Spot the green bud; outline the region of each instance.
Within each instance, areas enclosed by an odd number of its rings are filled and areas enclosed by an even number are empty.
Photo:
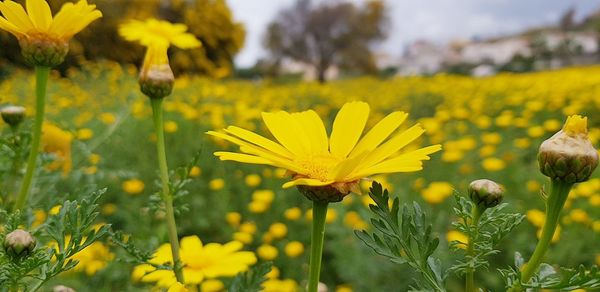
[[[12,127],[17,127],[24,120],[25,114],[25,108],[20,106],[6,106],[0,110],[0,115],[2,118],[2,120]]]
[[[159,65],[150,65],[149,68],[145,69],[141,72],[139,80],[140,90],[147,96],[154,99],[160,99],[170,95],[172,91],[174,83],[174,75],[169,65],[167,64],[163,64]]]
[[[503,191],[502,187],[493,181],[486,179],[480,179],[474,181],[469,185],[468,192],[470,198],[476,205],[485,207],[486,208],[490,208],[498,205],[502,201],[503,197]]]
[[[36,241],[34,237],[28,232],[21,229],[17,229],[6,235],[4,242],[4,248],[7,254],[14,258],[18,258],[28,256],[34,249],[36,245]]]
[[[21,48],[21,52],[26,62],[34,66],[54,67],[61,64],[64,60],[69,50],[69,46],[68,42],[62,39],[49,38],[47,35],[31,35],[31,36],[20,38],[19,41]]]

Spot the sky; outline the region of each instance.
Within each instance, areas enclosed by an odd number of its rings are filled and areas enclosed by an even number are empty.
[[[556,23],[564,12],[571,7],[575,8],[579,18],[600,8],[600,0],[386,0],[392,25],[388,39],[378,47],[378,52],[387,54],[394,57],[401,55],[403,47],[416,40],[426,39],[438,43],[443,43],[456,39],[469,39],[475,37],[491,37],[507,35],[533,27]],[[267,55],[262,45],[262,41],[267,24],[276,16],[278,11],[293,4],[296,0],[227,0],[233,12],[235,19],[245,25],[247,33],[245,45],[241,52],[236,56],[236,65],[242,67],[252,66],[258,59]],[[357,3],[367,0],[351,0]],[[337,0],[317,0],[317,2]]]

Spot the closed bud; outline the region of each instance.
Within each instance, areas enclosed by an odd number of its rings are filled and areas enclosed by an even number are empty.
[[[2,120],[12,127],[17,127],[24,120],[25,114],[25,108],[20,106],[6,106],[0,110],[0,115],[2,118]]]
[[[55,292],[75,292],[75,290],[69,287],[62,285],[56,285],[58,286],[54,286],[52,291]]]
[[[469,185],[468,192],[470,198],[476,205],[485,207],[486,208],[490,208],[498,205],[502,201],[503,197],[503,191],[502,187],[493,181],[486,179],[480,179],[474,181]]]
[[[563,129],[541,144],[538,155],[538,159],[540,170],[543,174],[554,180],[572,184],[588,180],[598,164],[599,159],[598,152],[593,146],[587,135],[587,117],[583,117],[578,115],[568,117]]]
[[[36,245],[36,241],[34,237],[28,232],[21,229],[17,229],[6,235],[4,242],[4,248],[7,254],[12,257],[17,258],[24,257],[30,254],[34,249]]]
[[[18,39],[21,47],[21,52],[26,62],[34,66],[53,67],[62,64],[69,50],[68,41],[58,38],[52,38],[44,34],[32,35]]]
[[[140,90],[147,96],[153,99],[161,99],[171,94],[173,87],[175,78],[169,63],[167,52],[168,46],[158,45],[148,47],[145,58],[139,77]]]

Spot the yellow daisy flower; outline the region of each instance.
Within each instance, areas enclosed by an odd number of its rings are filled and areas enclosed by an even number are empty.
[[[102,17],[102,13],[93,5],[89,5],[86,0],[82,0],[76,3],[65,3],[57,14],[53,17],[48,3],[44,0],[26,0],[26,11],[22,5],[10,0],[0,2],[0,11],[2,15],[0,19],[0,28],[13,34],[19,41],[26,59],[35,65],[55,66],[61,63],[68,50],[68,41],[76,34],[82,30],[95,20]],[[39,54],[40,50],[46,54]]]
[[[293,174],[293,179],[283,185],[284,189],[294,186],[330,186],[343,194],[347,194],[356,188],[360,179],[377,174],[418,171],[422,169],[422,161],[430,159],[429,155],[441,150],[441,145],[434,145],[415,150],[398,153],[407,145],[415,140],[425,132],[419,124],[391,136],[406,119],[408,115],[403,112],[393,112],[380,121],[366,135],[362,135],[369,113],[369,104],[362,102],[351,102],[345,104],[338,113],[333,124],[332,134],[328,137],[323,122],[313,110],[296,113],[280,112],[262,114],[263,121],[278,142],[271,140],[247,130],[232,125],[221,132],[209,131],[208,134],[224,139],[240,146],[241,153],[229,152],[214,152],[222,160],[230,160],[244,163],[269,165],[286,169]]]
[[[155,19],[149,19],[145,21],[132,20],[120,26],[119,31],[120,35],[125,39],[129,41],[135,41],[148,48],[146,53],[140,74],[140,81],[141,91],[148,96],[152,98],[161,98],[170,95],[173,86],[174,76],[170,67],[167,53],[168,49],[171,44],[182,49],[188,49],[198,47],[202,44],[191,34],[187,33],[187,26],[183,24],[173,24],[169,22]]]
[[[221,277],[231,277],[247,270],[249,266],[255,264],[257,259],[253,252],[245,251],[240,251],[243,246],[241,242],[235,241],[224,244],[211,243],[204,245],[197,236],[182,237],[180,250],[183,267],[183,273],[185,280],[185,284],[191,284],[196,285],[202,283],[205,279],[209,279]],[[132,274],[132,278],[137,281],[148,282],[156,282],[156,286],[167,288],[176,283],[175,273],[171,270],[157,269],[153,266],[149,264],[143,264],[135,267]],[[150,263],[156,265],[172,264],[171,248],[170,244],[164,244],[156,250]]]

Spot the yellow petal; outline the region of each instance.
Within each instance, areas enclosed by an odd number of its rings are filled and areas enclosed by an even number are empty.
[[[283,157],[292,158],[292,154],[286,149],[281,145],[255,133],[235,126],[229,126],[225,131],[240,138],[249,142],[257,145],[266,149]]]
[[[299,178],[301,179],[296,179],[292,181],[288,182],[286,182],[283,186],[283,188],[289,188],[295,186],[301,185],[316,186],[323,186],[328,185],[334,183],[334,181],[328,181],[324,182],[317,179],[305,178]]]
[[[417,171],[422,170],[422,162],[418,160],[389,160],[382,163],[373,166],[366,169],[361,169],[361,171],[351,175],[351,179],[357,179],[366,177],[377,174],[393,173],[404,172],[413,172]]]
[[[293,116],[287,112],[281,111],[274,113],[267,113],[263,112],[262,115],[263,120],[269,130],[281,145],[282,145],[295,155],[307,155],[310,145],[305,132],[303,128]]]
[[[238,145],[242,147],[241,150],[247,153],[253,154],[264,158],[273,162],[278,165],[285,165],[284,168],[288,169],[294,172],[302,174],[306,174],[308,172],[306,170],[292,163],[291,161],[281,157],[263,148],[254,145],[223,133],[208,131],[207,134],[218,137]]]
[[[315,154],[323,154],[328,152],[328,139],[326,130],[324,125],[322,121],[316,112],[310,110],[305,112],[295,113],[291,115],[304,127],[310,143],[311,151],[310,153]]]
[[[361,135],[365,126],[369,113],[369,104],[362,102],[351,102],[345,104],[338,113],[334,121],[330,141],[330,152],[337,157],[345,158],[353,149]]]
[[[186,284],[191,284],[196,285],[201,283],[204,279],[204,272],[200,269],[184,268],[186,267],[183,268],[183,277],[185,280]]]
[[[397,152],[402,148],[416,139],[424,133],[424,129],[418,124],[403,132],[391,138],[391,139],[375,149],[363,160],[358,168],[361,169],[365,169],[370,167],[391,156]]]
[[[11,23],[9,21],[2,17],[0,17],[0,29],[3,29],[9,32],[17,37],[21,37],[26,34],[26,31],[23,30]]]
[[[34,27],[29,17],[21,5],[12,1],[8,0],[0,3],[0,10],[6,19],[15,26],[16,26],[22,31],[28,32],[34,29]]]
[[[187,250],[199,252],[202,249],[203,245],[199,237],[194,235],[192,236],[187,236],[182,238],[180,244],[182,250]]]
[[[333,180],[337,182],[344,181],[350,181],[345,179],[348,176],[356,169],[361,162],[366,156],[368,152],[364,152],[364,153],[355,157],[346,159],[337,164],[332,171],[328,174],[328,179]]]
[[[352,157],[364,152],[372,151],[391,135],[407,118],[408,114],[401,112],[393,112],[377,123],[358,143],[349,156]]]
[[[220,152],[222,151],[213,153],[215,156],[219,157],[220,160],[225,161],[235,161],[244,163],[255,164],[273,165],[275,164],[271,161],[262,157],[246,154],[230,152]]]
[[[48,31],[52,22],[52,16],[50,8],[48,4],[45,0],[26,0],[26,6],[29,17],[34,26],[39,30],[44,31]]]

